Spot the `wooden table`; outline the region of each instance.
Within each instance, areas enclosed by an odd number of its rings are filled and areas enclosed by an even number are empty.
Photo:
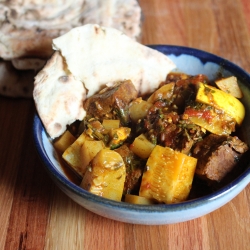
[[[89,250],[108,249],[164,250],[197,249],[213,250],[238,249],[243,250],[250,249],[250,185],[228,204],[210,214],[188,222],[170,225],[156,226],[135,225],[118,222],[103,218],[88,211],[73,202],[54,185],[44,169],[36,154],[32,138],[32,121],[35,110],[33,100],[0,97],[0,104],[0,224],[1,228],[0,241],[0,249],[20,250],[29,249],[71,250],[84,249]],[[250,0],[139,0],[144,14],[142,44],[169,44],[189,46],[208,51],[228,59],[250,72]]]

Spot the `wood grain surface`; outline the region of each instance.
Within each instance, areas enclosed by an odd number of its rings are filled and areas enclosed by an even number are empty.
[[[0,239],[0,249],[9,250],[57,250],[76,250],[80,249],[89,250],[117,250],[121,249],[136,250],[199,250],[233,250],[237,249],[244,250],[250,249],[250,185],[230,202],[221,208],[203,217],[187,222],[172,225],[150,226],[127,224],[103,218],[84,209],[71,200],[56,187],[45,171],[35,151],[32,136],[32,124],[35,111],[32,99],[16,99],[0,97],[0,224],[1,228]],[[167,44],[180,45],[198,48],[218,55],[230,60],[250,72],[250,0],[139,0],[144,16],[142,28],[143,32],[141,43],[146,44]]]

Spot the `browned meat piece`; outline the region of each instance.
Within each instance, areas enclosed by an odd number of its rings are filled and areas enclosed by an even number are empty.
[[[124,192],[122,193],[127,194],[134,193],[138,192],[140,186],[140,182],[143,171],[144,165],[146,164],[142,160],[137,158],[129,148],[125,145],[124,145],[119,148],[114,150],[117,152],[121,155],[124,161],[126,168],[126,176],[124,188]]]
[[[196,95],[197,90],[197,86],[198,86],[200,82],[206,83],[208,82],[208,78],[204,75],[200,74],[199,75],[191,76],[181,73],[169,73],[171,74],[168,74],[165,84],[166,83],[176,82],[173,96],[174,97],[173,101],[173,105],[177,106],[178,108],[178,113],[183,113],[185,107],[185,103],[191,100],[194,100]]]
[[[152,142],[160,145],[165,147],[169,147],[173,149],[181,152],[188,155],[193,145],[204,137],[205,130],[204,130],[199,126],[192,123],[188,118],[183,115],[178,115],[178,113],[170,110],[169,108],[166,109],[163,102],[163,106],[160,106],[159,102],[148,111],[148,115],[144,121],[144,127],[146,131],[144,132],[150,140]]]
[[[197,143],[193,150],[193,155],[191,156],[198,158],[197,166],[196,171],[196,175],[204,179],[214,181],[220,182],[237,164],[242,155],[248,150],[248,146],[237,137],[225,136],[220,136],[211,134],[200,142]]]
[[[84,108],[87,112],[87,116],[93,117],[97,118],[101,120],[106,119],[115,119],[120,118],[126,125],[128,118],[128,104],[137,97],[137,91],[133,84],[129,79],[125,81],[117,82],[113,87],[107,87],[98,93],[87,99],[84,104]]]
[[[239,153],[243,153],[242,154],[246,152],[248,149],[248,148],[247,144],[241,141],[238,137],[234,136],[233,138],[232,136],[230,141],[229,139],[229,143],[232,148]]]

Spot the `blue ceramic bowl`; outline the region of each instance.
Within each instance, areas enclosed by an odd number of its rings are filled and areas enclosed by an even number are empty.
[[[56,154],[50,141],[38,116],[34,116],[33,132],[35,144],[39,155],[44,164],[46,169],[53,180],[63,192],[76,202],[85,208],[99,215],[112,219],[128,223],[155,225],[176,223],[191,220],[209,213],[217,209],[227,203],[242,191],[250,183],[250,159],[247,160],[244,172],[227,185],[211,194],[202,197],[177,204],[165,205],[167,204],[157,205],[135,205],[122,202],[118,202],[99,197],[84,190],[69,180],[60,166],[58,162]],[[209,53],[191,48],[175,46],[161,45],[153,45],[149,46],[167,55],[174,61],[177,66],[179,71],[189,74],[206,74],[211,80],[216,77],[218,72],[222,73],[226,76],[235,75],[238,79],[244,96],[241,100],[245,107],[246,111],[246,116],[242,128],[244,138],[241,138],[250,146],[250,77],[248,73],[234,64],[224,59]]]

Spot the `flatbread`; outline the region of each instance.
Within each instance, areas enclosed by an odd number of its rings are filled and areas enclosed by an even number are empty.
[[[140,40],[141,30],[141,22],[142,16],[141,9],[137,1],[138,0],[104,0],[106,1],[100,0],[86,0],[85,6],[84,23],[82,24],[98,24],[105,27],[111,27],[119,30],[131,38],[138,41]]]
[[[35,71],[42,67],[48,58],[50,58],[53,52],[51,44],[53,39],[64,34],[73,28],[89,23],[96,23],[116,28],[135,40],[140,38],[141,30],[141,10],[137,0],[67,0],[6,0],[0,2],[0,59],[11,61],[13,66],[18,70],[26,70],[19,74],[17,70],[13,70],[15,78],[18,82],[18,86],[30,84],[28,88],[33,88],[33,81],[28,81],[20,84],[20,79],[26,79],[24,75],[29,70],[33,70],[33,76]],[[0,75],[0,86],[4,85],[6,89],[6,76]],[[19,88],[13,93],[16,98]],[[11,95],[11,91],[12,87],[9,88],[8,96]],[[14,82],[12,76],[8,82]],[[21,91],[19,96],[23,97],[23,92]],[[8,93],[4,91],[0,94]],[[28,77],[30,80],[30,71]]]
[[[15,58],[29,57],[47,59],[52,55],[53,51],[51,45],[52,39],[61,35],[65,33],[65,31],[61,33],[61,30],[54,29],[46,30],[41,30],[34,26],[32,29],[24,29],[20,30],[13,25],[6,22],[2,24],[0,31],[0,57],[6,60],[11,60]]]
[[[76,120],[82,120],[86,113],[83,107],[83,102],[86,98],[86,91],[81,81],[75,79],[72,74],[68,71],[62,57],[59,52],[56,52],[46,64],[44,68],[39,72],[35,78],[34,89],[33,95],[37,111],[49,135],[53,138],[60,136],[66,129],[67,125],[72,123]]]
[[[86,113],[83,107],[83,103],[86,98],[101,90],[106,85],[111,86],[118,81],[127,80],[131,80],[138,91],[142,94],[150,92],[156,89],[161,82],[165,80],[168,73],[175,68],[175,64],[165,55],[150,48],[142,45],[115,29],[92,24],[88,24],[81,27],[75,28],[66,34],[53,40],[53,46],[57,50],[42,70],[35,78],[34,90],[33,94],[36,107],[39,115],[49,135],[53,138],[60,136],[65,130],[67,124],[71,124],[76,120],[82,120]]]
[[[6,60],[23,57],[28,57],[49,58],[53,52],[51,46],[52,39],[60,36],[75,27],[81,26],[88,23],[96,23],[110,27],[114,27],[134,39],[137,39],[140,35],[141,10],[136,0],[129,0],[125,1],[121,0],[78,0],[74,2],[64,0],[58,1],[60,3],[54,11],[58,14],[50,16],[49,11],[42,14],[43,7],[53,6],[54,3],[42,5],[41,1],[26,1],[30,3],[21,7],[19,1],[6,1],[6,5],[0,4],[0,24],[0,57]],[[60,12],[62,3],[67,6],[69,5],[65,3],[72,3],[69,7]]]
[[[157,51],[143,45],[135,41],[116,29],[103,27],[98,25],[88,24],[81,27],[74,28],[69,32],[60,37],[53,40],[53,48],[61,52],[66,61],[68,68],[75,78],[83,82],[88,92],[87,97],[95,94],[101,87],[110,82],[122,81],[127,79],[132,81],[138,91],[141,95],[154,91],[165,78],[168,73],[175,68],[175,64],[165,55]]]
[[[84,8],[85,0],[60,0],[58,1],[52,1],[51,3],[47,3],[40,1],[21,1],[24,2],[30,2],[28,3],[20,3],[20,1],[12,1],[12,3],[7,2],[0,4],[0,21],[7,21],[13,25],[18,29],[27,29],[35,27],[46,30],[53,29],[64,29],[67,27],[72,27],[77,24],[79,17],[84,13]]]
[[[20,70],[32,70],[36,71],[39,70],[45,65],[46,61],[47,60],[36,58],[19,58],[11,60],[12,64],[13,65],[15,69]]]

